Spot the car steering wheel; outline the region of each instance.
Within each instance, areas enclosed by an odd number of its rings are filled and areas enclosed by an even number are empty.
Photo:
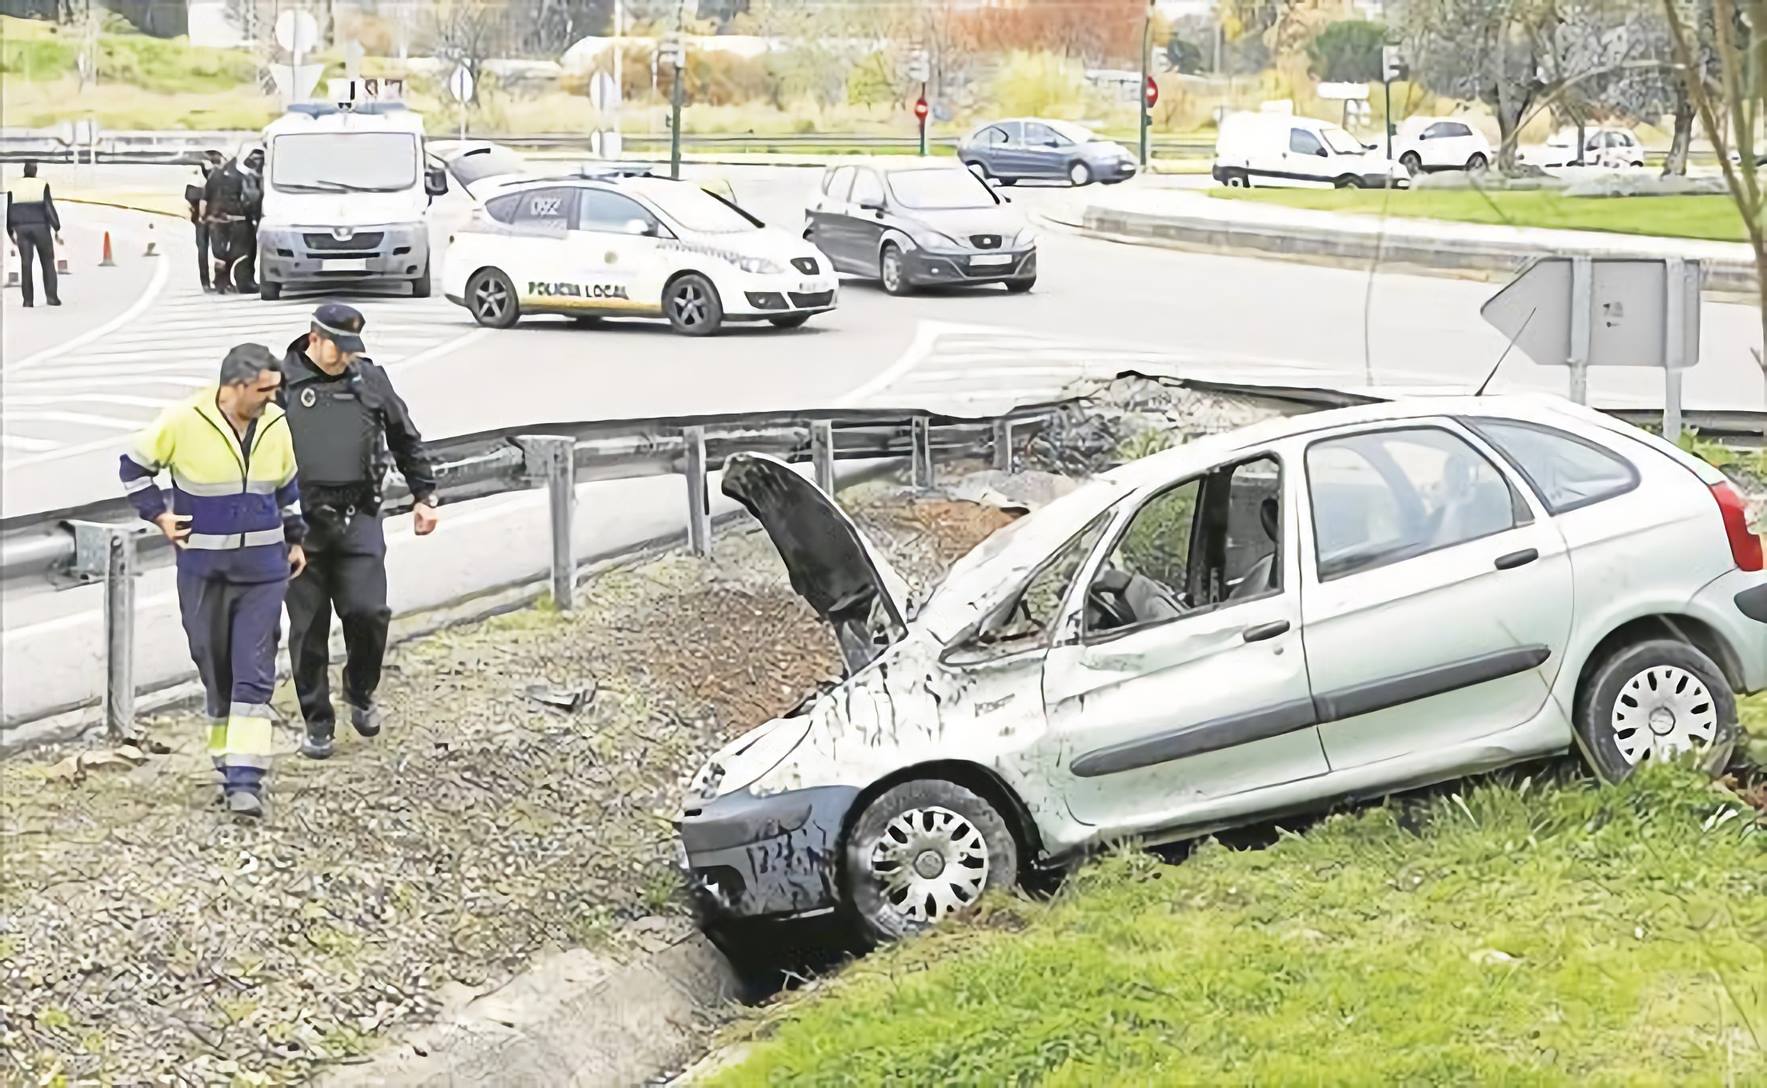
[[[1126,596],[1131,577],[1125,572],[1118,570],[1107,570],[1100,573],[1089,588],[1086,601],[1104,622],[1093,622],[1089,616],[1089,626],[1104,629],[1112,629],[1130,626],[1136,622],[1136,615]]]

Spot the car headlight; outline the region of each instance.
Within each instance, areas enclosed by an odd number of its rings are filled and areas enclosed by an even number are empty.
[[[775,275],[783,273],[783,267],[771,259],[756,257],[740,257],[735,262],[742,271],[753,274],[764,275]]]
[[[1035,230],[1027,226],[1019,232],[1015,237],[1013,243],[1015,247],[1031,246],[1035,244],[1038,239]]]
[[[964,249],[963,245],[949,236],[937,231],[929,230],[924,230],[913,236],[915,242],[921,247],[934,250],[960,251]]]

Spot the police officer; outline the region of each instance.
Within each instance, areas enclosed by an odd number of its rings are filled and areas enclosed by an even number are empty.
[[[287,598],[292,672],[307,731],[302,753],[313,759],[327,758],[333,749],[335,715],[328,684],[330,617],[334,606],[341,621],[347,652],[343,693],[356,733],[367,738],[379,734],[383,716],[375,700],[389,628],[384,534],[378,513],[388,455],[402,473],[414,499],[413,525],[416,535],[426,535],[435,529],[434,477],[418,431],[385,372],[363,355],[363,314],[345,304],[324,303],[313,312],[310,331],[287,346],[282,394],[295,446],[307,526],[307,569],[291,583]]]
[[[229,161],[209,176],[204,188],[204,215],[210,227],[209,243],[215,259],[215,288],[219,292],[255,293],[256,221],[261,212],[262,183],[260,173],[265,161],[262,147],[250,147],[244,155]]]
[[[204,292],[211,291],[209,227],[205,217],[205,193],[207,181],[223,164],[223,155],[217,150],[208,150],[199,166],[201,173],[201,183],[186,184],[184,195],[190,210],[197,250],[199,277]]]
[[[32,259],[34,253],[41,269],[47,303],[51,306],[60,306],[57,274],[55,269],[54,242],[59,240],[61,225],[47,182],[39,180],[36,162],[26,162],[23,167],[23,177],[8,187],[5,215],[6,232],[19,252],[21,267],[21,290],[23,307],[33,307],[35,294]]]

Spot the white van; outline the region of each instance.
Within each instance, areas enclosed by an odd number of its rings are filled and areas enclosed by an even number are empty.
[[[428,209],[431,199],[448,192],[444,171],[426,166],[422,117],[399,104],[382,102],[347,108],[321,103],[297,105],[263,131],[266,156],[262,216],[258,232],[260,295],[267,300],[279,298],[284,287],[322,287],[330,285],[401,282],[410,285],[414,298],[431,294],[431,251]]]
[[[1407,171],[1337,125],[1316,119],[1273,113],[1237,113],[1226,116],[1221,122],[1212,174],[1217,181],[1230,187],[1403,187],[1410,181]]]

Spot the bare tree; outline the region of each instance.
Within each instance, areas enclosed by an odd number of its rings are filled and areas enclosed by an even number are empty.
[[[1767,249],[1763,243],[1763,189],[1756,140],[1763,113],[1763,92],[1759,51],[1766,40],[1759,35],[1767,26],[1767,0],[1711,0],[1711,38],[1716,61],[1716,86],[1707,76],[1699,23],[1692,24],[1678,0],[1663,0],[1682,85],[1705,134],[1715,150],[1726,187],[1740,215],[1755,260],[1758,296],[1764,337],[1767,333]],[[1759,350],[1754,358],[1767,369]]]
[[[483,61],[504,51],[509,41],[507,10],[503,4],[489,0],[435,0],[428,10],[428,29],[435,43],[434,49],[436,57],[464,64],[476,71],[481,70]]]

